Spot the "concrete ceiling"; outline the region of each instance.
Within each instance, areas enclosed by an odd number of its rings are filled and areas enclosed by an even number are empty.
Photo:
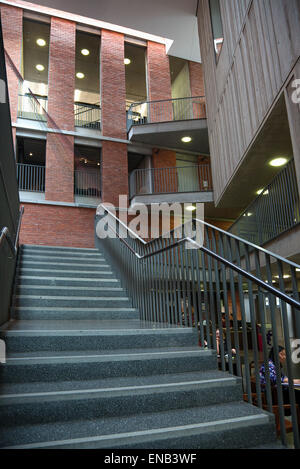
[[[34,3],[56,9],[130,28],[167,38],[174,41],[169,51],[169,55],[199,62],[200,60],[200,52],[198,34],[198,28],[196,15],[198,0],[97,0],[88,0],[84,2],[80,0],[38,0]]]

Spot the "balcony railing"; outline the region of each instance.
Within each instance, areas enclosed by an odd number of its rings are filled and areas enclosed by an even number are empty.
[[[45,166],[32,165],[17,163],[17,174],[18,186],[20,191],[45,192]]]
[[[300,210],[299,195],[294,164],[292,159],[288,164],[247,208],[234,224],[230,227],[229,231],[255,244],[262,245],[270,241],[300,223]]]
[[[100,106],[98,105],[85,104],[79,103],[74,103],[75,126],[94,129],[100,129],[101,115]]]
[[[150,101],[139,103],[132,103],[127,113],[127,128],[128,132],[132,125],[137,125],[155,123],[186,120],[206,118],[206,114],[205,97],[189,97],[185,98],[181,98],[155,101]]]
[[[28,95],[18,95],[18,117],[28,119],[35,120],[39,120],[46,121],[47,119],[44,111],[47,111],[48,103],[48,99],[45,97],[35,97]]]
[[[183,193],[213,191],[210,165],[206,164],[183,167],[156,168],[144,169],[137,169],[132,172],[130,176],[130,196],[131,198],[137,195],[158,194]]]
[[[101,194],[100,175],[100,170],[89,171],[75,170],[74,173],[74,195],[78,196],[95,198],[99,198]]]

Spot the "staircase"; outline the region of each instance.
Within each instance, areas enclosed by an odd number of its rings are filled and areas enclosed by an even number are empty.
[[[23,246],[20,251],[11,311],[13,320],[1,327],[0,337],[6,341],[8,359],[6,365],[0,365],[0,447],[5,448],[151,448],[251,448],[276,446],[274,416],[242,401],[242,384],[240,378],[218,371],[215,352],[198,347],[196,332],[191,328],[153,327],[139,321],[139,315],[105,259],[96,249],[84,249],[38,246]]]

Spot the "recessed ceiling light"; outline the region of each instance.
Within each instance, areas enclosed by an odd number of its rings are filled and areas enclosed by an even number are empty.
[[[124,63],[125,65],[129,65],[131,62],[132,61],[128,58],[124,58]]]
[[[33,153],[31,152],[30,151],[29,156],[33,156]]]
[[[44,39],[40,38],[39,37],[36,41],[37,45],[41,46],[39,47],[44,47],[46,45],[46,41]]]
[[[185,209],[188,211],[192,211],[196,210],[196,207],[195,207],[191,205],[192,206],[187,206]]]
[[[187,143],[191,142],[192,138],[188,136],[184,137],[181,139],[182,142]]]
[[[85,56],[87,56],[91,53],[90,52],[89,50],[84,48],[84,49],[81,50],[81,54]]]
[[[80,72],[77,72],[76,75],[77,78],[82,79],[85,77],[84,73]]]
[[[288,161],[288,159],[284,157],[280,157],[276,158],[270,161],[269,164],[273,167],[279,167],[285,165]]]
[[[257,195],[261,195],[263,192],[263,195],[268,195],[269,193],[268,189],[264,191],[264,189],[259,189],[256,193]]]
[[[100,166],[100,162],[98,162],[97,165]]]
[[[37,70],[40,71],[44,71],[45,67],[43,65],[39,64],[37,64],[36,67]]]

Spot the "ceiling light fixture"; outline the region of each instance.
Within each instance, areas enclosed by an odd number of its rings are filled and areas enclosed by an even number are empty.
[[[192,211],[196,210],[196,207],[195,207],[191,205],[192,206],[188,206],[184,208],[188,211]]]
[[[263,192],[263,195],[268,195],[269,193],[268,188],[267,190],[261,189],[259,189],[256,193],[257,195],[261,195]]]
[[[85,77],[84,73],[80,72],[78,72],[77,71],[76,76],[78,79],[83,79]]]
[[[192,138],[188,136],[186,136],[182,138],[181,141],[185,143],[188,143],[192,141]]]
[[[41,64],[37,64],[36,67],[37,70],[41,72],[42,71],[44,71],[45,67]]]
[[[40,46],[40,47],[44,47],[46,45],[46,41],[44,39],[40,38],[39,38],[36,40],[36,44]]]
[[[81,50],[81,54],[85,56],[87,56],[91,53],[90,52],[89,50],[84,48],[84,49]]]
[[[285,165],[288,161],[288,159],[284,157],[279,157],[274,159],[269,162],[269,165],[273,167],[279,167]]]
[[[132,61],[128,58],[124,58],[124,63],[125,65],[129,65],[131,62]]]

